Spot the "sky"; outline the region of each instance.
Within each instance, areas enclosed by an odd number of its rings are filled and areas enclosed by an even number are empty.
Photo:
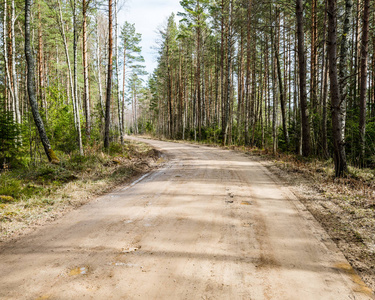
[[[156,41],[159,37],[156,29],[163,27],[167,19],[171,15],[172,11],[176,15],[178,11],[183,11],[179,3],[180,0],[126,0],[118,16],[119,27],[123,25],[125,21],[135,24],[136,32],[137,32],[142,34],[142,40],[141,44],[142,48],[142,54],[145,60],[146,71],[151,74],[157,65],[156,61],[157,57],[156,50],[151,48],[156,46]]]

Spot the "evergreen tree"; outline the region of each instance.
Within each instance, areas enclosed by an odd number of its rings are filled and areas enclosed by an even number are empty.
[[[0,101],[0,169],[7,168],[9,163],[10,164],[13,162],[18,153],[19,149],[17,149],[21,144],[19,140],[20,138],[20,134],[19,125],[15,121],[13,112],[5,109],[5,103],[3,98],[1,96]]]

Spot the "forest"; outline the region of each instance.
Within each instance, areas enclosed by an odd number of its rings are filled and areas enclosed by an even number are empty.
[[[16,168],[30,167],[47,158],[51,163],[59,164],[59,157],[75,154],[84,156],[93,148],[108,149],[117,144],[124,144],[125,134],[145,134],[175,140],[190,140],[223,145],[242,145],[277,152],[293,153],[298,156],[332,160],[336,177],[345,176],[349,164],[361,168],[373,168],[375,164],[375,52],[374,2],[369,0],[297,0],[293,1],[213,0],[180,0],[181,11],[170,16],[158,30],[155,51],[157,67],[152,74],[147,74],[140,44],[141,36],[130,22],[119,23],[118,14],[123,5],[123,0],[75,0],[6,0],[1,3],[1,45],[3,56],[0,62],[0,164],[2,170]]]

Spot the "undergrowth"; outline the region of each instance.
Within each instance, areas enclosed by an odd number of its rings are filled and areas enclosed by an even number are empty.
[[[158,154],[148,145],[127,140],[124,145],[116,144],[111,144],[109,150],[105,152],[99,147],[93,146],[85,149],[85,155],[58,153],[61,162],[57,165],[51,164],[47,161],[43,161],[23,167],[5,170],[0,173],[0,239],[11,235],[18,230],[29,225],[51,217],[49,213],[53,212],[57,214],[68,207],[77,207],[87,202],[89,198],[107,191],[118,184],[127,180],[132,176],[148,170],[149,166],[147,161],[154,162],[157,158]]]

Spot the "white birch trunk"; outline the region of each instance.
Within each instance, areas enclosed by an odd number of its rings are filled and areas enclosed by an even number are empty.
[[[17,123],[21,123],[21,118],[19,106],[18,86],[16,70],[15,65],[15,55],[16,51],[15,42],[15,33],[14,28],[16,19],[15,14],[15,5],[14,0],[12,0],[12,14],[11,25],[12,45],[12,70],[14,97],[14,101],[15,119]]]
[[[3,41],[4,55],[4,59],[7,83],[8,87],[11,97],[11,102],[10,108],[13,113],[14,118],[16,121],[16,118],[14,106],[15,101],[14,92],[12,87],[10,74],[9,67],[8,57],[7,40],[7,1],[4,1],[4,10],[3,15],[4,13],[3,22]]]

